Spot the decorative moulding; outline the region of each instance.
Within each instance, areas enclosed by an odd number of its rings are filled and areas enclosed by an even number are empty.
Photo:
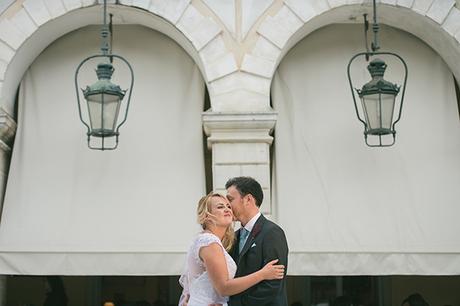
[[[242,142],[261,143],[271,144],[274,138],[269,134],[274,129],[277,118],[277,112],[271,111],[273,112],[259,113],[226,113],[204,112],[202,116],[205,132],[208,136],[208,147],[211,147],[213,143],[221,143],[225,142],[230,143]]]

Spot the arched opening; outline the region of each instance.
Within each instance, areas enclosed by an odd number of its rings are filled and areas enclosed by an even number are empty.
[[[13,48],[2,43],[2,51],[8,48],[8,54],[12,53],[12,57],[9,61],[1,88],[0,105],[8,114],[13,114],[14,108],[14,97],[20,82],[25,72],[39,54],[50,44],[55,40],[75,30],[89,25],[98,24],[102,24],[102,5],[91,6],[72,10],[49,20],[37,28],[33,29],[32,33],[26,38],[21,36],[24,40],[20,46]],[[181,46],[185,51],[194,61],[202,72],[204,70],[203,65],[197,51],[188,38],[164,16],[152,14],[151,12],[134,7],[116,4],[118,5],[108,5],[108,12],[113,14],[113,23],[119,25],[128,25],[132,24],[141,25],[158,31],[168,36]],[[30,24],[35,22],[29,19]],[[96,43],[96,48],[100,43]]]
[[[73,78],[78,62],[98,49],[98,27],[91,26],[80,29],[62,37],[46,48],[27,70],[21,85],[18,114],[18,129],[13,153],[0,230],[1,250],[20,254],[25,251],[32,256],[25,259],[20,256],[2,257],[6,274],[117,275],[169,275],[180,274],[182,267],[182,257],[192,236],[199,228],[194,219],[195,203],[206,190],[203,139],[201,116],[205,102],[205,85],[197,65],[176,43],[164,35],[142,26],[115,26],[114,53],[122,54],[133,66],[136,77],[129,117],[125,129],[121,132],[119,149],[103,153],[90,150],[85,145],[85,131],[78,118]],[[121,69],[116,76],[118,82],[122,84],[128,76]],[[181,227],[167,235],[162,234],[170,226]],[[46,261],[60,262],[49,271]],[[30,267],[21,270],[9,269],[15,266]],[[168,265],[159,264],[168,257]],[[80,261],[78,267],[73,264],[74,259]],[[46,262],[33,258],[34,254]]]
[[[398,132],[396,146],[385,149],[371,149],[364,144],[361,125],[356,118],[346,75],[346,66],[352,56],[363,49],[362,26],[350,24],[334,24],[322,28],[307,36],[288,52],[277,69],[272,85],[273,108],[278,112],[275,140],[272,185],[278,221],[285,230],[290,246],[290,274],[297,275],[321,275],[327,276],[417,274],[428,275],[452,275],[458,271],[458,246],[455,235],[459,228],[453,216],[457,215],[460,177],[458,173],[460,148],[460,136],[457,100],[452,72],[437,52],[409,33],[385,26],[380,34],[382,47],[400,54],[409,65],[409,80],[403,116]],[[365,81],[368,75],[364,65],[360,77]],[[409,288],[415,279],[406,278]],[[389,74],[388,79],[398,75],[397,71]]]
[[[189,39],[164,17],[132,7],[113,5],[108,9],[114,16],[113,51],[129,59],[135,70],[135,87],[126,130],[122,131],[123,148],[105,155],[89,151],[81,142],[86,138],[84,129],[78,119],[73,81],[76,66],[84,58],[99,51],[99,26],[90,25],[100,23],[101,6],[94,6],[71,11],[40,26],[15,52],[2,85],[2,107],[19,122],[11,167],[8,194],[4,208],[2,228],[2,262],[6,270],[2,274],[14,275],[7,278],[7,304],[42,304],[46,294],[45,275],[62,275],[69,299],[69,304],[97,305],[109,299],[119,305],[159,305],[176,303],[181,291],[177,275],[182,272],[185,252],[192,237],[199,229],[193,217],[197,201],[212,185],[210,155],[202,128],[201,113],[210,108],[210,100],[202,75],[201,59]],[[19,225],[13,216],[32,219],[33,231],[22,231],[23,242],[17,241]],[[177,226],[178,239],[164,233],[166,228]],[[122,83],[128,77],[121,67],[115,74]],[[29,153],[36,156],[25,162],[19,160]],[[37,205],[31,209],[27,203],[32,197]],[[13,98],[20,87],[19,101]],[[48,199],[39,198],[46,193],[52,196]],[[56,199],[55,206],[44,207]],[[184,224],[177,214],[188,220]],[[94,72],[86,71],[84,79]],[[79,169],[87,173],[78,176]],[[36,185],[43,183],[43,189]]]
[[[359,4],[343,4],[326,9],[329,5],[319,0],[317,4],[309,4],[305,2],[289,1],[278,13],[259,29],[260,34],[271,43],[260,43],[253,53],[261,54],[266,58],[273,59],[276,67],[297,43],[316,30],[328,25],[336,23],[358,24],[362,27],[364,13],[372,17],[372,6],[370,0]],[[456,63],[460,55],[460,46],[457,38],[460,31],[459,25],[460,21],[458,7],[451,2],[441,5],[434,2],[429,6],[429,2],[416,4],[413,1],[413,7],[405,5],[386,3],[378,3],[378,22],[401,30],[414,35],[436,51],[445,62],[456,78],[460,79],[460,71]],[[363,48],[363,41],[358,44]],[[277,27],[284,30],[277,31]],[[358,30],[362,34],[362,28]]]

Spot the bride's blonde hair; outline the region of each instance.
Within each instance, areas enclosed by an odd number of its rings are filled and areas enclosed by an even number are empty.
[[[212,198],[219,197],[225,199],[223,195],[214,192],[210,192],[210,193],[200,199],[198,203],[197,212],[197,219],[198,223],[202,226],[203,230],[207,230],[207,224],[210,222],[215,222],[214,220],[210,220],[209,216],[215,216],[211,212]],[[230,251],[234,243],[235,237],[234,229],[232,224],[230,224],[226,231],[222,240],[222,245],[224,246],[225,250]]]

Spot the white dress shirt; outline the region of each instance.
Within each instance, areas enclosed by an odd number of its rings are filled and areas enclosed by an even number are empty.
[[[249,232],[251,232],[256,222],[261,215],[261,214],[259,211],[254,217],[250,219],[246,225],[243,227]]]

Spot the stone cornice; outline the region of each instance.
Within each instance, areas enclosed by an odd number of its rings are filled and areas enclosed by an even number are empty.
[[[256,142],[271,144],[274,138],[270,134],[274,127],[277,119],[277,112],[271,111],[269,112],[245,113],[224,113],[204,112],[202,116],[205,134],[208,135],[208,147],[211,147],[213,143],[237,143],[245,142],[258,143]]]

